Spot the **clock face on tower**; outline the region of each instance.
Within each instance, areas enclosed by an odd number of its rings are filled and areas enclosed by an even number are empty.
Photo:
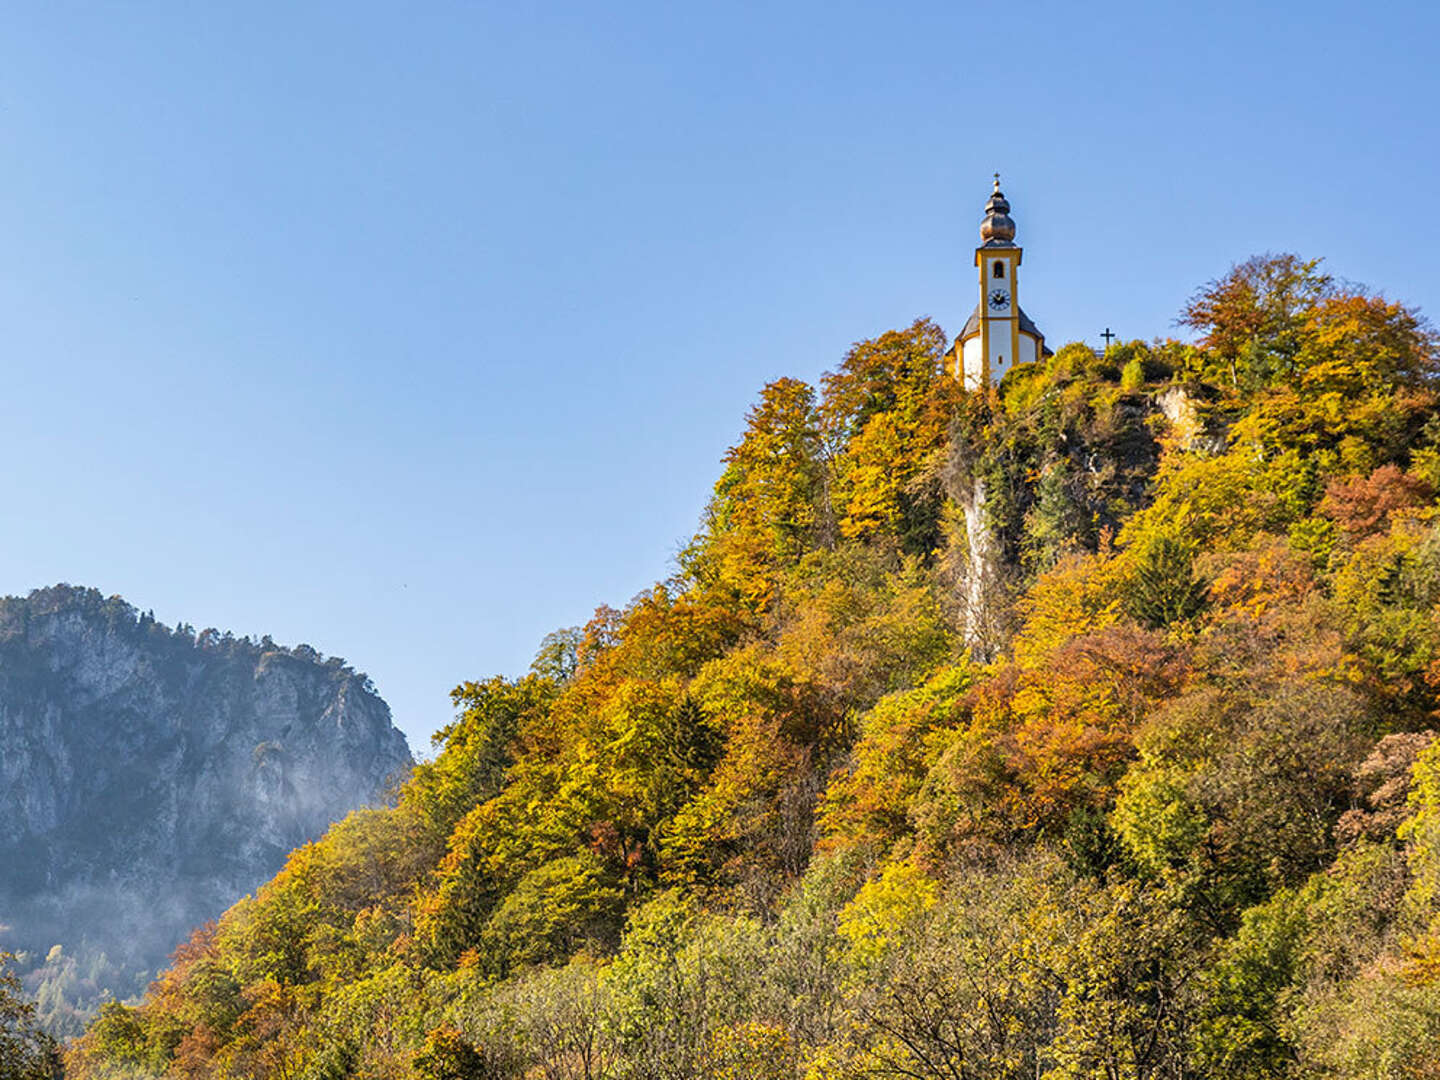
[[[1000,288],[995,288],[989,294],[988,299],[989,305],[992,309],[1001,310],[1008,306],[1009,300],[1009,295],[1007,291]]]

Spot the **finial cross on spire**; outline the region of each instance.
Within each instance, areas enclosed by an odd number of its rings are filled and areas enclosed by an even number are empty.
[[[998,192],[1000,189],[1000,175],[997,170],[994,174],[994,191]]]

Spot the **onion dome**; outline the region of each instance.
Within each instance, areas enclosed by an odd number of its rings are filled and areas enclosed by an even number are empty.
[[[1009,216],[1010,205],[1000,189],[998,172],[994,180],[994,189],[985,207],[986,217],[981,225],[981,236],[985,246],[1012,246],[1016,230],[1015,223]]]

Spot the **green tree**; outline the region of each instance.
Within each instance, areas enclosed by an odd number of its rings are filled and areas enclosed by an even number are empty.
[[[460,713],[457,719],[432,736],[432,744],[442,750],[433,761],[419,764],[403,794],[403,802],[418,808],[438,837],[446,837],[470,808],[500,793],[517,749],[516,742],[524,729],[540,724],[558,695],[557,682],[534,674],[512,681],[497,676],[482,682],[465,682],[451,692],[451,700]]]
[[[53,1040],[36,1025],[34,1005],[22,997],[19,979],[12,970],[13,955],[0,952],[0,1080],[60,1080],[63,1072],[58,1047]]]
[[[1126,608],[1134,618],[1153,628],[1158,629],[1183,623],[1197,615],[1204,606],[1207,591],[1205,583],[1194,576],[1194,555],[1186,545],[1172,538],[1161,536],[1152,540],[1140,554],[1126,599]]]
[[[579,627],[568,627],[551,632],[544,637],[531,666],[531,672],[543,679],[549,679],[561,684],[568,682],[578,669],[580,648],[583,638],[583,630]]]
[[[1042,944],[1049,965],[1064,988],[1057,1010],[1057,1036],[1048,1051],[1057,1063],[1051,1077],[1093,1080],[1147,1080],[1151,1078],[1181,1078],[1187,1076],[1187,1051],[1197,1005],[1193,984],[1202,954],[1183,912],[1168,903],[1165,894],[1123,881],[1089,897],[1076,897],[1081,926],[1073,937],[1058,937]]]

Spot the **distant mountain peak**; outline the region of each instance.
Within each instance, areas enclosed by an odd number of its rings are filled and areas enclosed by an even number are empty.
[[[292,647],[209,629],[164,625],[119,597],[63,584],[0,601],[0,873],[0,945],[42,955],[55,944],[102,951],[120,968],[107,988],[121,995],[143,989],[143,972],[154,971],[194,925],[212,917],[277,871],[290,849],[315,837],[351,810],[381,801],[412,764],[407,745],[367,676],[305,644]]]

